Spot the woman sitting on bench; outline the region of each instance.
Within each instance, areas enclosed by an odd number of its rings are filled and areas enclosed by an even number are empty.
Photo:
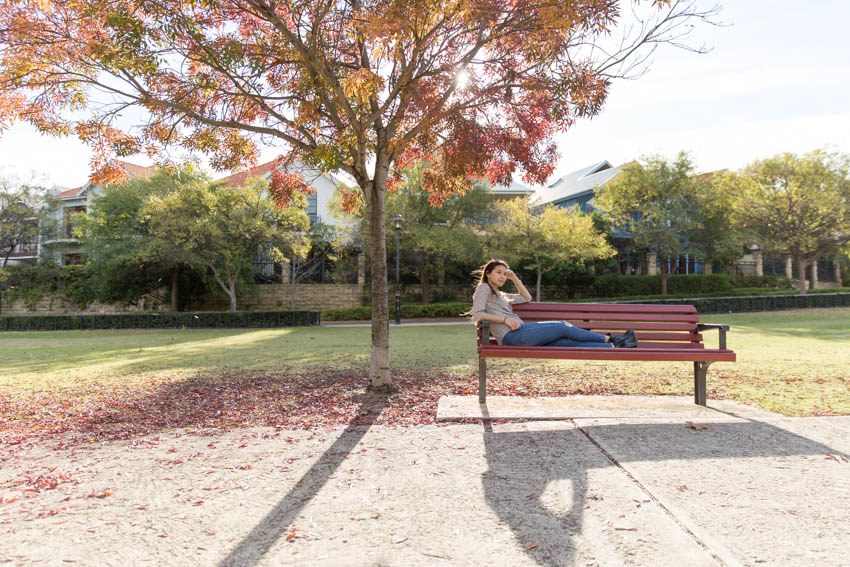
[[[475,324],[482,320],[491,322],[490,331],[499,344],[518,346],[533,346],[621,348],[637,348],[637,340],[633,330],[629,330],[622,336],[605,335],[578,328],[565,321],[553,321],[525,323],[513,313],[511,305],[524,303],[531,300],[531,295],[517,276],[504,261],[492,259],[482,267],[479,283],[473,296],[472,317]],[[499,290],[510,279],[515,285],[519,293],[511,294],[505,293]]]

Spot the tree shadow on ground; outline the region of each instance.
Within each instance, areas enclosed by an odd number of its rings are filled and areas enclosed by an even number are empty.
[[[582,530],[584,510],[588,497],[588,471],[617,465],[597,447],[597,443],[613,454],[619,463],[650,461],[823,455],[827,453],[846,460],[850,457],[825,445],[760,421],[749,420],[740,422],[711,423],[708,428],[697,432],[678,423],[603,424],[560,430],[495,432],[486,420],[483,433],[488,469],[482,478],[486,502],[508,526],[529,557],[542,566],[573,566],[578,558],[573,536]],[[564,484],[571,484],[571,494],[564,488]],[[554,491],[546,490],[554,483],[558,485]]]
[[[386,397],[367,394],[360,397],[356,416],[331,446],[310,468],[277,505],[239,543],[219,564],[220,567],[249,567],[255,564],[286,534],[286,528],[297,516],[302,509],[317,495],[337,469],[362,439],[387,405]]]

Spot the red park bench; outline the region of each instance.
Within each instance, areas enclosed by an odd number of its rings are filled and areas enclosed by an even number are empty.
[[[610,332],[617,334],[629,329],[635,330],[639,343],[639,348],[594,348],[498,345],[489,333],[489,322],[479,322],[478,329],[479,378],[479,403],[486,403],[486,358],[521,358],[642,361],[690,361],[694,363],[695,404],[706,405],[706,376],[709,365],[717,361],[732,362],[736,360],[735,352],[726,348],[726,333],[730,326],[721,324],[701,324],[695,307],[690,305],[547,303],[531,302],[512,306],[514,313],[526,322],[560,320],[568,321],[577,327],[604,334]],[[701,332],[710,329],[719,331],[719,349],[705,348]]]

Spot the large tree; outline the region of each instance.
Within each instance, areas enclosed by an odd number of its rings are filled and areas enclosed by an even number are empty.
[[[175,0],[83,0],[62,3],[39,0],[0,0],[0,123],[20,118],[53,135],[75,134],[95,148],[95,170],[106,164],[110,154],[127,155],[177,144],[210,155],[215,168],[236,168],[257,158],[257,141],[280,146],[282,156],[325,170],[341,169],[353,177],[368,211],[372,256],[372,385],[390,387],[385,233],[385,198],[393,162],[404,165],[431,154],[440,166],[427,188],[436,194],[464,190],[453,178],[489,177],[492,182],[506,182],[520,168],[529,182],[545,182],[557,157],[553,137],[578,119],[599,113],[613,77],[638,73],[652,49],[662,43],[681,45],[694,20],[707,18],[716,8],[701,13],[691,1],[663,0],[634,1],[623,12],[640,20],[620,36],[612,32],[621,21],[620,3],[609,0],[540,1],[516,0],[500,3],[478,0],[432,3],[401,0],[223,0],[215,2],[179,2]],[[273,176],[272,191],[285,203],[304,181],[282,169]]]
[[[47,190],[38,186],[0,178],[0,267],[5,267],[15,250],[28,245],[35,246],[38,240],[40,226],[40,222],[46,220],[44,208],[50,198]]]
[[[592,216],[579,212],[577,208],[565,209],[549,205],[542,209],[531,206],[527,198],[518,198],[498,204],[501,215],[500,221],[491,228],[490,235],[491,240],[490,251],[511,261],[518,261],[530,258],[531,262],[526,268],[536,271],[536,301],[540,301],[543,274],[559,266],[606,258],[615,255],[615,251],[608,243],[604,234],[597,230]]]
[[[699,197],[696,191],[694,179],[694,167],[690,158],[686,153],[680,152],[674,161],[668,162],[663,156],[651,156],[625,164],[618,175],[600,188],[595,197],[595,205],[604,212],[613,225],[629,232],[632,236],[637,247],[656,254],[661,265],[661,294],[667,294],[667,283],[672,270],[668,266],[676,266],[679,256],[697,251],[693,241],[695,230],[699,225]]]
[[[186,264],[210,273],[214,281],[229,298],[231,312],[237,309],[237,287],[240,277],[248,273],[261,250],[281,261],[289,249],[301,255],[306,254],[309,243],[305,233],[309,227],[309,219],[303,208],[291,207],[280,209],[266,196],[266,182],[257,178],[244,186],[234,187],[211,184],[203,180],[182,184],[175,191],[148,199],[141,212],[142,220],[157,237],[154,245],[177,251]]]
[[[109,184],[95,196],[89,212],[75,221],[75,229],[87,252],[94,285],[101,299],[131,303],[145,296],[156,296],[165,285],[170,288],[171,309],[177,312],[180,276],[191,270],[183,251],[170,245],[167,235],[154,233],[141,217],[141,210],[150,199],[178,191],[181,186],[205,179],[186,168],[178,170],[160,170],[150,178],[134,179],[122,184]]]
[[[850,157],[817,150],[802,156],[787,153],[753,163],[743,170],[740,196],[734,213],[739,224],[751,232],[761,247],[786,251],[796,259],[798,270],[798,290],[805,294],[805,267],[819,256],[833,255],[850,242]]]

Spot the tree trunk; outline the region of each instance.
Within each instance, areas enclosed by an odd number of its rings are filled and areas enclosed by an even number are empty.
[[[294,310],[294,305],[296,290],[296,279],[295,275],[296,265],[297,260],[294,258],[289,264],[290,272],[289,276],[290,288],[290,310]]]
[[[237,270],[235,274],[226,274],[227,282],[222,279],[215,267],[210,265],[214,275],[215,280],[219,283],[220,286],[228,296],[230,300],[230,312],[236,312],[237,304],[236,290],[235,289],[236,284],[240,270]]]
[[[796,254],[795,258],[797,262],[798,272],[798,291],[802,294],[806,294],[806,281],[805,274],[806,262],[805,257],[801,254]]]
[[[235,280],[230,283],[230,288],[229,286],[228,294],[230,298],[230,312],[237,312],[237,300],[235,288]]]
[[[536,265],[537,267],[536,288],[535,301],[540,303],[541,299],[541,295],[542,273],[542,268],[541,263],[538,256],[535,256]]]
[[[668,266],[668,258],[662,256],[661,265],[661,295],[668,295],[668,281],[670,276]]]
[[[424,259],[417,263],[417,269],[419,276],[421,291],[422,303],[425,305],[429,304],[430,300],[429,272],[427,266],[427,261]]]
[[[713,268],[712,264],[710,260],[706,259],[704,262],[703,266],[704,268],[703,273],[707,275],[712,274],[713,272]]]
[[[811,272],[810,284],[809,289],[817,289],[819,281],[818,266],[819,260],[819,256],[816,256],[810,260]]]
[[[178,309],[178,288],[180,272],[180,268],[176,267],[172,274],[171,291],[171,310],[177,313]]]
[[[365,189],[368,206],[371,252],[372,285],[371,290],[372,316],[370,378],[370,389],[385,392],[391,392],[397,390],[392,383],[389,366],[389,331],[387,265],[387,253],[385,229],[385,206],[386,184],[388,176],[388,162],[386,154],[378,153],[374,179]]]

